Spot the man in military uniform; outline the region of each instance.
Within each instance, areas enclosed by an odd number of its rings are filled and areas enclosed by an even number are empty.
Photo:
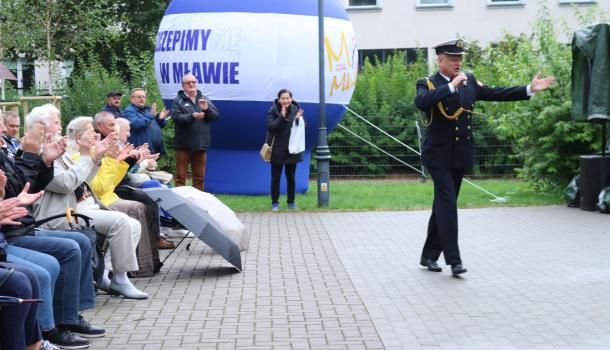
[[[451,265],[452,275],[458,275],[466,272],[461,260],[458,245],[458,231],[457,200],[464,172],[473,167],[474,149],[474,142],[472,130],[472,111],[477,100],[496,101],[507,101],[526,100],[534,93],[547,89],[554,81],[554,77],[541,79],[537,74],[528,86],[491,88],[481,83],[471,73],[461,72],[465,43],[462,39],[456,39],[435,46],[439,70],[435,75],[417,81],[416,107],[427,115],[427,129],[422,151],[422,164],[427,167],[434,182],[434,198],[432,212],[428,226],[427,237],[422,253],[420,264],[431,271],[439,272],[443,269],[436,263],[442,251],[447,265]]]

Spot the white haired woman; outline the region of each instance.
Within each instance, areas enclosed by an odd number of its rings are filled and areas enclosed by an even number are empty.
[[[88,117],[77,117],[70,122],[67,128],[69,144],[66,154],[54,162],[54,178],[48,186],[42,199],[35,204],[34,212],[37,219],[63,213],[68,207],[77,208],[78,212],[94,219],[96,230],[107,236],[109,241],[110,257],[107,261],[107,267],[112,266],[113,276],[112,282],[108,278],[108,269],[104,275],[104,280],[99,288],[113,294],[119,294],[126,298],[133,299],[144,299],[149,298],[147,294],[137,289],[128,279],[127,272],[139,270],[136,255],[136,249],[141,233],[141,226],[139,222],[118,211],[106,210],[96,202],[95,197],[90,195],[88,181],[94,178],[97,173],[104,154],[111,144],[111,140],[101,142],[93,129],[92,118]],[[67,223],[62,218],[46,223],[45,227],[51,229],[67,229]],[[44,122],[44,117],[39,120]]]

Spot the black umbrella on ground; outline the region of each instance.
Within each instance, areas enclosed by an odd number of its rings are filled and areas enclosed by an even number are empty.
[[[238,245],[232,240],[228,236],[214,219],[205,211],[191,203],[186,199],[166,188],[146,188],[142,190],[150,197],[159,203],[160,207],[167,211],[170,215],[202,241],[208,245],[241,272],[242,268],[240,251]]]

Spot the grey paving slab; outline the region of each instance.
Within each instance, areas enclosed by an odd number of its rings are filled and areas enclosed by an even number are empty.
[[[152,278],[135,280],[138,287],[152,295],[147,301],[131,301],[103,295],[97,296],[98,308],[85,314],[94,324],[103,325],[108,331],[108,337],[93,340],[93,349],[537,349],[610,349],[610,268],[605,259],[610,247],[610,216],[561,207],[533,207],[460,210],[461,251],[469,272],[461,280],[450,277],[447,269],[439,274],[423,271],[418,264],[429,212],[315,213],[239,214],[251,233],[251,249],[243,253],[244,273],[234,273],[227,263],[199,241],[193,241],[192,250],[179,249],[159,274]]]
[[[607,258],[610,251],[610,216],[557,206],[553,207],[499,208],[460,210],[460,245],[463,261],[469,272],[459,279],[451,277],[447,267],[440,273],[432,273],[421,268],[418,264],[430,211],[319,214],[338,254],[387,349],[610,349],[610,265]]]
[[[97,297],[98,308],[84,314],[93,324],[105,326],[107,337],[93,340],[91,349],[383,349],[383,345],[368,312],[337,255],[318,215],[301,213],[240,214],[250,233],[250,249],[242,254],[244,272],[234,273],[229,264],[197,240],[193,241],[190,252],[180,248],[167,262],[160,273],[154,277],[134,280],[137,287],[149,293],[150,299],[142,301],[134,301],[103,295]]]

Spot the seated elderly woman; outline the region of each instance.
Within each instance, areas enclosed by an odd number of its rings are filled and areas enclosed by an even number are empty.
[[[161,268],[158,251],[154,249],[152,228],[154,224],[149,218],[146,213],[147,209],[143,203],[119,198],[115,192],[115,188],[122,180],[129,166],[125,160],[129,157],[137,155],[132,146],[120,147],[114,132],[112,132],[102,141],[110,145],[106,151],[97,174],[92,178],[90,184],[92,193],[98,197],[101,204],[114,210],[124,213],[137,220],[141,227],[141,234],[139,243],[137,249],[137,257],[139,268],[134,274],[138,277],[150,277]],[[72,159],[79,159],[79,154],[75,153],[71,155]]]
[[[76,208],[78,212],[94,219],[96,230],[108,237],[110,256],[107,262],[103,281],[100,289],[112,294],[117,294],[130,299],[144,299],[149,298],[147,294],[137,289],[128,279],[127,272],[139,270],[136,254],[136,248],[141,236],[141,227],[140,223],[121,212],[110,210],[92,194],[88,182],[96,176],[104,154],[110,146],[110,141],[99,141],[92,127],[92,117],[77,117],[70,122],[67,129],[69,139],[68,152],[54,162],[54,177],[48,185],[42,199],[35,204],[34,209],[35,214],[38,219],[55,215],[64,212],[68,207]],[[58,219],[44,225],[50,229],[65,229],[68,225],[66,220]],[[110,267],[113,273],[112,281],[108,279]]]

